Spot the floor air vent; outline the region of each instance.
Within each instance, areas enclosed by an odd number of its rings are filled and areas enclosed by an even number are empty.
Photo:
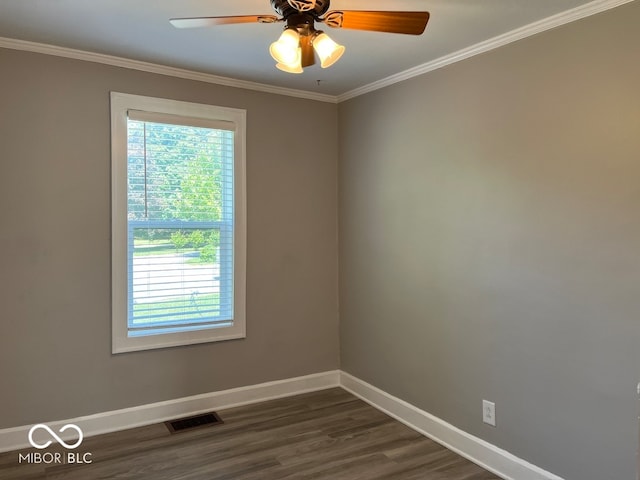
[[[213,412],[206,413],[189,417],[173,420],[165,422],[165,424],[171,433],[178,433],[195,429],[223,424],[224,423],[217,413]]]

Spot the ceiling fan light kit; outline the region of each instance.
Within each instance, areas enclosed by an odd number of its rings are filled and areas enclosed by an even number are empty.
[[[323,31],[315,29],[315,22],[325,23],[328,27],[380,32],[422,35],[429,19],[429,12],[369,11],[329,11],[330,0],[270,0],[272,8],[280,17],[269,15],[183,18],[170,19],[171,24],[178,28],[192,28],[239,23],[263,23],[286,22],[285,30],[277,41],[271,44],[269,51],[279,70],[289,73],[301,74],[304,68],[316,64],[315,55],[319,56],[321,68],[328,68],[337,62],[344,54],[345,47],[336,43]]]
[[[320,30],[314,30],[314,18],[308,14],[299,12],[290,15],[286,18],[287,26],[277,41],[271,44],[269,51],[276,63],[277,68],[288,73],[303,73],[303,67],[315,64],[314,51],[318,55],[322,68],[327,68],[339,60],[345,52],[345,47],[336,43],[327,34]]]

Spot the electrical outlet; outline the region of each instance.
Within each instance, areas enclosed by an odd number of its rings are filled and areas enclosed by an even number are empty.
[[[496,426],[495,403],[483,399],[483,422],[494,427]]]

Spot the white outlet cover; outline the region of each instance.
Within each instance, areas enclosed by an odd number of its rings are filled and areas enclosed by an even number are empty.
[[[483,422],[494,427],[496,426],[495,403],[483,399]]]

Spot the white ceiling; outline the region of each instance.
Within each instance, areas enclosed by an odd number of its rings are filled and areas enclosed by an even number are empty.
[[[403,35],[324,28],[337,42],[346,46],[346,54],[332,68],[322,69],[317,65],[307,68],[302,75],[287,74],[276,69],[268,51],[269,44],[278,38],[283,24],[243,24],[184,30],[173,28],[168,20],[174,17],[273,14],[268,0],[0,0],[0,37],[23,40],[154,63],[253,82],[335,96],[343,95],[406,70],[425,64],[514,30],[579,7],[584,11],[590,11],[595,7],[614,6],[627,0],[332,0],[331,9],[369,10],[427,10],[432,15],[424,35],[418,37]]]

